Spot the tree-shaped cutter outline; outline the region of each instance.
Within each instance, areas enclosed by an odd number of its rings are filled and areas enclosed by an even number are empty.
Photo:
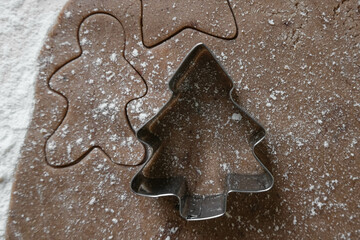
[[[134,177],[131,182],[131,189],[138,195],[149,197],[176,196],[179,200],[179,205],[180,215],[187,220],[204,220],[218,217],[224,215],[226,211],[227,196],[230,192],[257,193],[267,191],[271,189],[274,183],[274,179],[272,175],[262,162],[266,160],[266,156],[256,154],[255,147],[265,138],[266,132],[265,128],[234,101],[232,94],[234,87],[232,79],[226,72],[223,67],[216,59],[215,55],[203,43],[199,43],[193,48],[185,58],[176,72],[169,82],[169,88],[173,94],[172,97],[157,114],[140,128],[136,134],[139,140],[146,146],[147,152],[147,157],[145,162],[142,167]],[[228,174],[226,178],[226,188],[223,194],[211,195],[197,196],[187,194],[186,180],[185,177],[179,176],[168,178],[149,178],[144,175],[144,169],[152,158],[154,154],[161,144],[160,139],[149,130],[148,126],[158,118],[169,106],[174,100],[176,86],[178,81],[184,73],[189,67],[203,51],[215,61],[231,83],[231,89],[229,92],[229,97],[234,105],[246,116],[257,125],[257,130],[251,135],[249,143],[254,157],[263,169],[263,173],[255,175],[235,174]]]

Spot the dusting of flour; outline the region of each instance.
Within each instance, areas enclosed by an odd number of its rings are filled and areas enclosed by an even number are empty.
[[[30,121],[34,103],[34,85],[37,73],[37,58],[47,32],[54,22],[63,5],[68,0],[60,0],[56,1],[48,0],[13,0],[9,1],[0,1],[0,57],[1,61],[0,68],[0,175],[0,239],[4,238],[7,214],[9,203],[13,176],[20,149],[24,139],[28,125]]]

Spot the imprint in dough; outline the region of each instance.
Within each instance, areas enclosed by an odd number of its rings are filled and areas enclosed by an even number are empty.
[[[216,37],[226,39],[231,39],[236,37],[237,33],[237,28],[234,16],[231,9],[230,4],[226,1],[220,1],[214,0],[210,1],[199,0],[201,1],[185,0],[170,1],[166,0],[151,0],[153,1],[142,0],[142,29],[144,46],[152,47],[161,43],[186,28],[192,28]]]
[[[144,154],[144,148],[134,135],[129,124],[125,111],[126,104],[131,100],[144,95],[146,87],[142,79],[123,57],[124,45],[124,32],[122,26],[115,18],[105,14],[97,14],[89,17],[82,24],[79,31],[79,39],[82,50],[81,56],[62,67],[51,79],[49,84],[52,89],[65,97],[68,102],[68,111],[63,121],[55,132],[46,143],[46,151],[47,161],[51,166],[62,167],[77,163],[95,147],[100,147],[116,164],[136,165],[142,162]]]

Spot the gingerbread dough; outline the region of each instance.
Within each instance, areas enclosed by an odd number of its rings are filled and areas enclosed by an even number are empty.
[[[123,57],[124,36],[121,24],[113,17],[103,14],[98,14],[85,19],[80,28],[79,37],[82,54],[77,58],[58,70],[50,80],[50,87],[68,100],[68,111],[62,123],[46,143],[46,152],[47,160],[50,165],[58,167],[76,163],[95,147],[102,149],[115,163],[129,165],[139,164],[144,158],[144,148],[136,139],[129,125],[125,111],[126,105],[130,100],[145,94],[146,86],[141,78]]]
[[[91,238],[134,239],[259,239],[267,238],[282,239],[314,238],[318,239],[359,238],[359,218],[358,203],[359,195],[360,92],[359,73],[359,5],[357,0],[343,1],[229,1],[237,24],[238,36],[230,41],[188,28],[168,36],[167,40],[150,49],[142,42],[142,23],[141,1],[123,1],[107,0],[101,1],[71,0],[64,8],[54,28],[50,31],[39,59],[40,69],[36,89],[36,103],[33,120],[29,128],[17,169],[13,190],[7,229],[7,239],[87,239]],[[167,83],[188,52],[199,42],[205,43],[215,54],[234,81],[238,102],[268,130],[266,141],[258,151],[268,156],[269,162],[264,163],[274,175],[276,185],[269,192],[258,194],[229,194],[226,216],[209,221],[187,222],[179,216],[175,199],[152,199],[134,195],[129,188],[131,178],[140,168],[114,164],[99,148],[95,148],[78,163],[61,169],[50,167],[46,160],[45,153],[46,141],[52,136],[67,114],[68,106],[66,99],[50,89],[48,83],[54,73],[82,54],[77,39],[79,27],[83,20],[98,12],[113,15],[123,26],[125,37],[125,58],[137,71],[146,82],[148,91],[145,97],[127,103],[127,116],[133,128],[137,130],[157,113],[172,96]]]
[[[152,47],[166,40],[177,33],[186,28],[192,28],[197,30],[220,38],[229,39],[236,37],[237,33],[237,28],[235,19],[233,15],[228,1],[219,1],[213,0],[209,1],[199,0],[201,1],[183,0],[168,1],[166,0],[142,0],[142,27],[143,41],[145,46]]]

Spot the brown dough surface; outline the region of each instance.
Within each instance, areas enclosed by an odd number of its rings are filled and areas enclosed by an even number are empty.
[[[237,33],[236,23],[228,1],[206,0],[199,0],[195,1],[191,0],[175,0],[171,1],[163,0],[142,0],[142,29],[144,45],[150,47],[152,47],[164,41],[185,28],[192,28],[212,35],[220,38],[229,39],[234,38]]]
[[[64,119],[46,144],[46,154],[48,163],[53,166],[62,167],[76,163],[95,147],[101,148],[115,163],[129,165],[137,165],[144,159],[144,148],[136,138],[127,121],[125,106],[131,100],[145,94],[146,86],[141,78],[123,57],[124,37],[122,26],[115,18],[104,14],[99,14],[87,18],[80,27],[79,38],[82,54],[77,58],[60,68],[50,80],[49,84],[51,88],[65,97],[68,101],[68,110]]]
[[[17,169],[10,208],[7,232],[8,239],[150,239],[259,239],[266,238],[281,239],[318,238],[322,239],[341,238],[359,239],[359,221],[358,200],[360,196],[359,186],[360,132],[360,54],[359,6],[357,0],[339,1],[229,1],[237,23],[239,35],[233,40],[222,39],[188,28],[175,35],[163,37],[169,39],[150,49],[142,44],[141,14],[141,1],[103,1],[71,0],[64,8],[54,28],[50,31],[39,59],[40,69],[36,89],[36,103],[33,120],[29,128]],[[187,222],[181,218],[176,206],[178,200],[164,198],[154,199],[137,196],[130,191],[130,181],[140,167],[118,166],[96,146],[81,162],[66,168],[53,168],[47,164],[45,156],[46,141],[52,136],[67,114],[68,106],[66,99],[50,89],[48,83],[55,72],[82,54],[77,38],[80,25],[84,19],[95,13],[106,13],[116,17],[123,27],[125,34],[125,57],[146,82],[148,91],[145,97],[130,102],[127,106],[128,118],[134,129],[138,129],[159,111],[171,96],[167,83],[185,56],[196,43],[203,42],[213,51],[234,81],[239,103],[262,123],[269,132],[261,151],[270,158],[265,164],[275,176],[275,186],[269,192],[258,194],[229,194],[227,214],[221,218],[198,222]],[[144,93],[141,86],[138,93]]]

